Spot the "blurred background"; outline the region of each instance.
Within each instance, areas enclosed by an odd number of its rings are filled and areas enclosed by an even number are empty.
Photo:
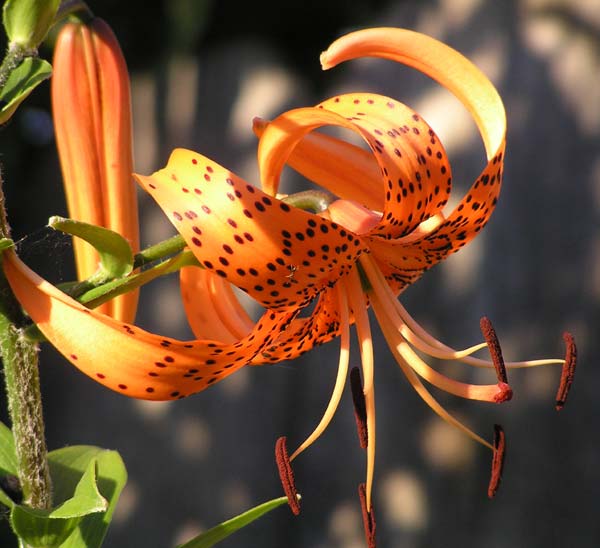
[[[373,91],[402,100],[424,116],[440,136],[451,159],[457,195],[466,190],[484,165],[483,148],[470,117],[455,99],[421,74],[386,61],[361,60],[321,73],[318,57],[331,41],[348,31],[371,26],[400,26],[427,33],[465,53],[493,80],[505,101],[509,122],[505,185],[493,219],[476,241],[427,274],[401,297],[408,310],[437,337],[457,348],[480,341],[479,318],[486,314],[494,321],[506,359],[564,356],[561,334],[566,328],[575,334],[580,350],[580,366],[568,406],[559,415],[554,409],[554,396],[560,373],[558,367],[512,372],[514,400],[502,406],[479,404],[435,393],[447,408],[488,439],[495,421],[504,424],[509,443],[503,483],[495,500],[486,499],[491,453],[445,425],[410,389],[377,330],[375,339],[378,418],[378,447],[374,501],[379,545],[384,548],[452,547],[520,548],[597,547],[600,543],[599,357],[600,245],[600,0],[382,0],[279,2],[97,0],[88,4],[116,31],[131,70],[137,172],[147,174],[163,166],[174,146],[192,147],[257,184],[256,141],[250,129],[253,116],[273,117],[289,108],[314,104],[344,91]],[[292,363],[243,370],[203,393],[172,403],[139,402],[110,392],[76,371],[51,349],[45,347],[40,360],[49,448],[89,443],[119,450],[126,463],[130,477],[105,544],[109,547],[171,547],[249,507],[282,494],[272,454],[276,438],[286,434],[290,448],[303,441],[322,415],[335,379],[339,343],[333,342]],[[283,507],[222,543],[223,548],[356,548],[365,545],[356,488],[364,477],[365,457],[357,442],[349,392],[325,436],[293,463],[304,506],[299,518]],[[0,134],[0,150],[10,218],[24,260],[55,282],[74,278],[70,242],[44,228],[49,215],[66,214],[49,108],[49,85],[41,85]],[[181,338],[191,338],[180,305],[176,276],[143,288],[138,319],[144,329]],[[143,245],[154,243],[175,233],[150,197],[141,195]],[[444,370],[465,379],[479,379],[476,373],[446,365]],[[302,180],[290,173],[286,180],[289,190],[302,187]],[[12,547],[7,535],[0,545]]]

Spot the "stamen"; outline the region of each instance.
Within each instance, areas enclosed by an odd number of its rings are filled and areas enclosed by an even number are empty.
[[[390,348],[409,383],[430,408],[444,420],[450,424],[458,428],[474,440],[483,445],[493,450],[493,445],[475,433],[447,412],[431,394],[419,379],[416,373],[400,352],[395,344],[390,344]],[[371,296],[371,303],[377,319],[387,341],[393,340],[395,331],[391,328],[384,310],[384,304],[378,294],[374,293]]]
[[[563,408],[566,402],[568,394],[574,379],[577,357],[577,350],[574,338],[571,333],[566,332],[562,335],[566,346],[566,353],[559,386],[556,396],[556,408],[558,412]]]
[[[298,515],[300,512],[300,505],[297,490],[295,484],[294,477],[287,451],[286,442],[286,437],[282,436],[277,440],[275,450],[275,456],[278,470],[283,489],[288,499],[288,503],[294,515]]]
[[[406,326],[402,321],[394,304],[388,297],[387,293],[378,283],[368,284],[373,288],[369,293],[372,305],[378,316],[378,320],[389,346],[397,360],[402,360],[420,376],[438,388],[460,397],[476,400],[498,403],[509,399],[510,393],[510,387],[505,383],[497,383],[484,385],[464,383],[448,377],[435,370],[424,361],[413,349],[403,336],[402,328]],[[483,343],[483,347],[487,347],[487,343]]]
[[[368,445],[368,435],[366,418],[366,407],[359,367],[353,367],[350,373],[350,379],[351,389],[354,406],[354,411],[356,422],[359,441],[361,448],[366,449]]]
[[[496,373],[498,380],[498,384],[502,391],[496,396],[495,400],[498,404],[512,399],[512,390],[508,384],[508,379],[500,345],[498,338],[490,320],[485,316],[480,319],[480,328],[488,346],[489,351]]]
[[[397,311],[402,323],[398,328],[404,338],[417,349],[435,358],[451,360],[458,360],[470,366],[482,368],[490,368],[495,367],[491,361],[471,356],[477,351],[486,347],[488,343],[483,343],[461,350],[457,350],[450,347],[438,340],[425,330],[408,312],[397,299],[388,284],[383,275],[376,266],[371,258],[367,256],[362,256],[360,262],[375,292],[387,296],[388,302],[392,304]],[[565,364],[563,359],[538,359],[524,361],[504,362],[505,369],[534,367],[561,364]]]
[[[493,455],[490,481],[488,487],[488,497],[493,498],[498,490],[501,480],[506,450],[506,443],[504,431],[500,425],[496,424],[494,426]]]
[[[373,506],[369,509],[367,509],[366,491],[365,483],[361,483],[359,486],[358,491],[361,507],[367,548],[376,548],[376,540],[375,536],[376,530],[376,525]]]
[[[362,267],[374,292],[379,294],[382,300],[387,303],[396,310],[399,323],[397,327],[403,337],[412,345],[420,351],[438,359],[457,360],[465,361],[469,356],[477,351],[487,347],[487,343],[480,343],[462,350],[456,350],[444,344],[436,339],[423,328],[408,312],[398,300],[396,295],[392,291],[385,278],[372,259],[367,256],[362,256],[359,263]],[[483,360],[479,360],[483,367],[492,367],[492,364]]]

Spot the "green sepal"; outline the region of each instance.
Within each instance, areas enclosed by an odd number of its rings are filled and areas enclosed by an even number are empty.
[[[0,476],[9,475],[16,475],[18,474],[16,453],[14,440],[12,432],[6,425],[0,422]]]
[[[51,510],[34,509],[21,505],[14,505],[11,511],[10,521],[14,532],[25,544],[34,547],[43,547],[60,546],[71,534],[79,524],[84,516],[107,511],[108,503],[99,492],[96,482],[96,459],[92,458],[88,463],[86,469],[76,485],[72,496]]]
[[[92,245],[98,252],[100,259],[100,271],[96,274],[99,280],[108,280],[127,276],[133,269],[133,254],[130,246],[126,239],[115,231],[80,221],[54,216],[49,219],[48,225],[52,228],[80,238]]]
[[[261,504],[239,515],[216,526],[203,533],[191,540],[178,546],[177,548],[209,548],[232,534],[242,528],[274,509],[287,503],[288,501],[287,497],[280,497]]]
[[[12,239],[8,238],[0,238],[0,253],[8,249],[14,248],[14,242]]]
[[[3,124],[9,120],[19,105],[33,90],[38,85],[43,81],[50,77],[52,73],[52,66],[45,60],[31,57],[27,57],[14,69],[11,72],[5,84],[0,91],[0,124]]]
[[[6,32],[10,42],[25,48],[37,48],[39,44],[43,41],[54,21],[55,16],[60,4],[60,0],[7,0],[4,5],[3,12],[3,21]]]

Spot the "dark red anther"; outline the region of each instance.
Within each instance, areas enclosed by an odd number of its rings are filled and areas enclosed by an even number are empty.
[[[367,422],[366,411],[366,407],[363,389],[359,368],[353,367],[350,373],[350,380],[353,403],[359,441],[361,448],[366,449],[368,444]]]
[[[502,403],[508,401],[512,399],[513,393],[511,388],[508,384],[503,382],[499,382],[498,385],[499,391],[494,397],[494,403]]]
[[[376,526],[374,512],[372,505],[370,509],[367,508],[366,497],[366,487],[364,483],[361,483],[358,488],[358,492],[361,506],[365,536],[367,544],[367,548],[376,548],[376,539],[375,535],[376,531]]]
[[[562,335],[566,346],[565,362],[563,366],[559,387],[556,396],[556,408],[559,412],[563,408],[566,402],[568,394],[574,379],[577,357],[577,350],[574,338],[571,333],[566,332]]]
[[[494,426],[494,435],[493,446],[494,446],[490,479],[488,487],[488,497],[493,498],[498,490],[501,480],[506,450],[506,440],[504,431],[500,425],[496,424]]]
[[[507,373],[499,341],[495,331],[489,318],[483,316],[480,321],[480,328],[487,344],[492,361],[495,369],[499,384],[502,385],[508,385]],[[499,402],[506,401],[512,398],[512,391],[508,387],[508,391],[504,390],[503,391],[505,395]]]
[[[294,515],[298,515],[300,512],[300,505],[298,495],[295,484],[293,472],[288,455],[286,443],[286,437],[282,436],[277,440],[275,448],[275,456],[278,470],[283,489],[288,499],[288,503]]]

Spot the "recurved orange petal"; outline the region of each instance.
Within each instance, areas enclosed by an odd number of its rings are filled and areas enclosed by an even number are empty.
[[[259,163],[263,187],[269,193],[276,192],[281,171],[285,163],[308,132],[323,125],[335,125],[347,128],[359,134],[370,147],[379,168],[379,177],[371,184],[376,197],[383,190],[383,207],[381,219],[371,232],[392,239],[409,233],[425,220],[438,213],[447,202],[451,188],[451,174],[445,151],[431,128],[413,111],[401,103],[380,95],[359,93],[344,95],[333,98],[312,109],[306,108],[287,112],[277,118],[264,130],[259,146]],[[317,181],[342,198],[354,199],[353,181],[350,177],[346,182],[346,188],[327,178]],[[329,160],[330,170],[336,171],[335,157]],[[316,173],[310,169],[305,175],[310,176]]]
[[[328,287],[321,292],[313,310],[308,317],[295,318],[284,332],[280,333],[273,343],[267,347],[253,358],[252,365],[259,365],[269,363],[275,363],[294,359],[315,347],[330,341],[337,337],[340,332],[340,310],[338,297],[334,289]]]
[[[384,209],[384,191],[380,169],[371,152],[343,140],[318,132],[313,132],[304,136],[290,154],[287,164],[308,179],[327,189],[334,194],[359,203],[373,210],[380,211]],[[260,138],[269,124],[267,121],[256,118],[253,121],[253,128],[256,135]]]
[[[472,62],[452,48],[426,35],[405,29],[389,28],[374,28],[354,32],[346,35],[333,42],[321,56],[321,62],[323,69],[327,70],[344,61],[361,57],[379,57],[389,59],[412,67],[430,76],[457,96],[474,117],[483,139],[488,158],[492,158],[498,154],[504,143],[506,128],[505,112],[502,101],[496,90],[489,80]]]
[[[323,68],[328,69],[346,60],[367,56],[387,58],[413,67],[428,75],[455,94],[473,116],[484,142],[488,163],[467,194],[446,220],[419,238],[399,238],[395,241],[371,238],[370,246],[376,258],[397,272],[398,276],[412,280],[422,271],[468,243],[478,233],[488,220],[496,204],[501,184],[503,156],[505,145],[506,119],[503,104],[495,88],[484,74],[465,57],[448,46],[430,37],[403,29],[379,28],[353,32],[335,41],[321,57]]]
[[[188,322],[195,336],[204,339],[215,339],[227,342],[233,342],[247,335],[252,329],[254,324],[234,293],[230,283],[226,280],[210,271],[199,267],[185,267],[180,270],[180,290]]]
[[[270,309],[296,309],[305,306],[325,287],[332,284],[353,265],[357,258],[366,248],[355,236],[331,221],[293,207],[268,195],[202,155],[183,149],[176,149],[172,154],[166,167],[150,176],[135,175],[141,185],[154,197],[183,237],[203,267],[226,279],[253,297],[259,304]]]
[[[435,133],[421,117],[406,105],[383,96],[372,94],[349,94],[330,99],[322,104],[323,108],[340,114],[352,120],[355,125],[370,134],[369,144],[381,171],[380,180],[385,192],[382,218],[378,225],[372,228],[371,233],[391,238],[409,233],[425,220],[438,213],[447,202],[451,189],[451,177],[450,168],[445,151]]]
[[[209,340],[181,341],[156,335],[84,307],[30,270],[13,252],[6,252],[3,261],[4,271],[17,298],[47,339],[74,365],[90,377],[115,391],[134,398],[154,400],[165,400],[181,398],[200,391],[221,380],[245,365],[283,331],[297,311],[267,311],[247,336],[233,343]]]

